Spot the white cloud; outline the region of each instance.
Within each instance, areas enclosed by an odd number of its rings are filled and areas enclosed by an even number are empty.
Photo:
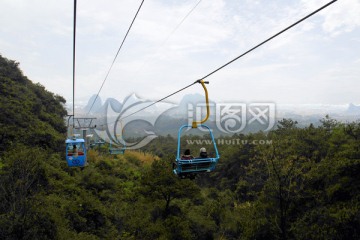
[[[121,99],[131,93],[135,92],[145,99],[159,99],[205,75],[328,2],[327,0],[278,1],[257,0],[222,0],[202,1],[174,33],[171,33],[187,13],[197,4],[199,0],[174,1],[156,0],[145,2],[105,84],[101,94],[102,98],[113,97]],[[230,100],[271,100],[285,103],[326,102],[332,103],[348,101],[356,102],[358,95],[351,89],[358,89],[360,84],[358,80],[360,67],[356,53],[360,51],[360,2],[356,0],[339,0],[324,10],[256,50],[209,77],[210,96],[215,99]],[[0,31],[0,53],[4,56],[20,62],[20,66],[26,75],[35,82],[39,81],[51,91],[65,96],[70,103],[72,95],[72,27],[73,1],[17,0],[2,0],[0,4],[0,9],[6,9],[0,16],[2,27]],[[141,1],[127,0],[122,1],[110,0],[105,2],[90,0],[78,2],[77,31],[76,93],[79,100],[98,92],[117,50]],[[171,98],[179,101],[185,93],[201,92],[201,88],[193,87]],[[310,81],[313,87],[309,90]],[[339,91],[344,86],[344,91]]]
[[[351,31],[360,26],[360,2],[357,0],[338,0],[329,7],[318,14],[324,18],[322,26],[323,30],[328,33],[335,35],[341,34],[342,33]],[[323,4],[329,2],[327,1],[303,0],[304,7],[307,9],[314,9],[319,7]]]

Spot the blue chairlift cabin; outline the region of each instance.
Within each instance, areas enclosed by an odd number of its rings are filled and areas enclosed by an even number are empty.
[[[67,163],[69,167],[82,167],[86,166],[87,162],[87,155],[86,151],[85,140],[80,138],[78,139],[74,137],[73,139],[68,139],[65,141],[66,145],[66,157]]]
[[[180,147],[181,139],[181,134],[184,128],[191,128],[191,125],[184,125],[180,127],[178,134],[178,139],[177,154],[175,162],[173,168],[173,172],[180,177],[185,177],[190,176],[191,178],[195,176],[195,174],[203,172],[210,172],[214,170],[219,159],[220,158],[215,140],[213,134],[211,130],[208,126],[202,124],[198,126],[204,128],[205,128],[209,131],[211,139],[214,149],[215,153],[215,157],[200,158],[184,159],[181,156],[181,151]]]

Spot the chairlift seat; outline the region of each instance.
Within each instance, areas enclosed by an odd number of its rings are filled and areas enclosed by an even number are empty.
[[[177,175],[179,176],[183,176],[187,174],[192,174],[204,172],[212,172],[215,168],[218,161],[220,157],[217,148],[215,140],[213,134],[211,130],[208,126],[204,125],[198,125],[201,127],[205,128],[209,131],[215,151],[216,157],[200,158],[186,159],[182,159],[180,155],[180,150],[181,134],[183,129],[185,128],[189,128],[192,126],[190,125],[184,125],[180,127],[178,134],[178,139],[177,156],[175,160],[173,172]]]
[[[110,148],[109,151],[110,154],[124,154],[125,152],[125,148],[118,149],[116,148]]]
[[[109,153],[112,154],[124,154],[126,149],[126,147],[125,143],[121,144],[124,146],[122,147],[112,147],[112,142],[110,139]]]

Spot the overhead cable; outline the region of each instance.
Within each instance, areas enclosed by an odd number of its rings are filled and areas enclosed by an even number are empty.
[[[107,73],[105,79],[104,79],[100,88],[89,110],[87,114],[89,114],[91,111],[102,89],[106,81],[113,66],[120,51],[126,39],[135,20],[136,19],[139,12],[144,2],[144,0],[142,0],[142,1],[131,23],[129,28],[128,29],[126,34],[119,48]]]
[[[203,0],[199,0],[190,10],[182,19],[175,27],[167,36],[161,44],[159,45],[155,51],[155,54],[154,54],[143,62],[143,64],[139,67],[140,71],[148,62],[154,58],[154,57],[159,51],[167,42],[170,38],[177,30],[185,21],[195,9],[200,3]]]
[[[316,10],[299,20],[284,29],[262,42],[245,52],[213,71],[203,77],[199,80],[196,80],[195,82],[188,85],[166,96],[161,99],[146,106],[137,111],[126,116],[122,118],[119,119],[122,120],[131,116],[152,106],[157,103],[162,101],[186,89],[195,84],[200,82],[201,79],[204,79],[215,73],[220,70],[229,65],[240,58],[251,52],[262,45],[266,43],[285,32],[286,31],[300,23],[327,7],[337,1],[338,0],[333,0]]]
[[[170,94],[159,100],[157,100],[157,101],[150,104],[134,112],[120,119],[121,120],[122,120],[131,116],[139,112],[156,104],[157,103],[158,103],[178,93],[190,87],[198,82],[197,80],[196,82],[195,82],[184,87]]]
[[[74,7],[73,24],[73,126],[74,126],[75,108],[75,56],[76,50],[75,52],[76,40],[76,20],[77,0],[74,0]]]
[[[276,37],[293,27],[303,21],[320,11],[325,8],[337,1],[338,0],[334,0],[326,4],[320,8],[311,13],[294,23],[269,38],[250,49],[242,54],[223,65],[205,76],[201,79],[204,79],[208,77],[218,71],[247,54]]]

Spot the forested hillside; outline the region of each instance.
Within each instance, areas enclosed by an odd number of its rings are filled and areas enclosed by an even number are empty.
[[[63,135],[66,131],[63,119],[67,113],[63,106],[65,102],[64,98],[49,92],[41,84],[34,84],[22,74],[17,62],[3,58],[0,54],[0,106],[1,110],[0,119],[0,150],[8,149],[15,144],[21,143],[30,146],[39,146],[45,149],[58,150],[62,149]]]
[[[360,239],[360,122],[342,124],[325,115],[318,127],[310,125],[304,128],[297,127],[297,123],[290,119],[284,119],[278,123],[277,129],[267,133],[238,134],[217,139],[221,157],[215,172],[200,174],[193,180],[177,178],[171,171],[176,149],[176,140],[170,136],[160,136],[140,151],[129,151],[124,155],[109,155],[106,151],[90,150],[88,156],[89,166],[83,169],[66,167],[64,151],[64,141],[66,136],[64,99],[49,92],[38,84],[34,84],[23,75],[16,62],[0,57],[1,102],[0,183],[0,239],[300,239]],[[188,136],[187,140],[206,140],[208,136]],[[191,148],[195,150],[203,146],[194,141]]]

